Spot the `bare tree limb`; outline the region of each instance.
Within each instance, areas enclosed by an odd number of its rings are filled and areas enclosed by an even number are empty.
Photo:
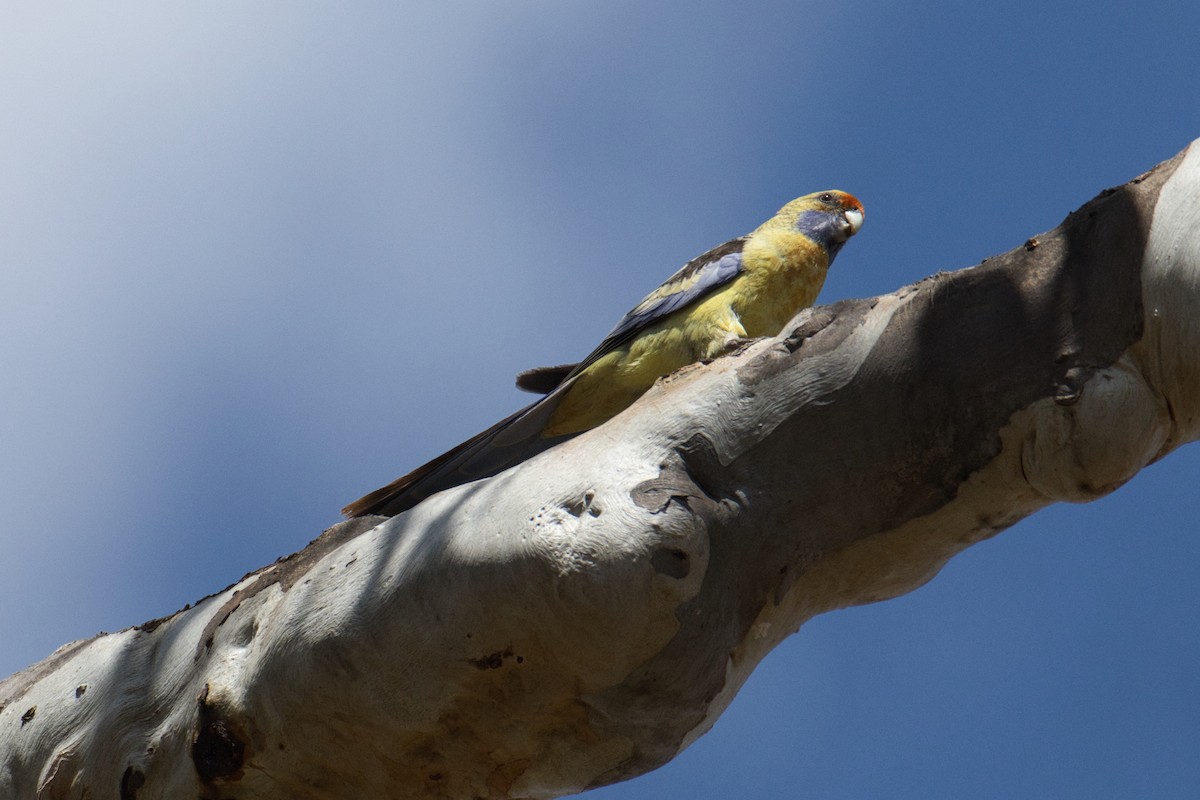
[[[613,421],[494,478],[442,493],[399,517],[342,522],[303,550],[168,618],[64,647],[41,663],[0,683],[0,798],[394,798],[553,797],[640,774],[667,761],[711,726],[762,657],[815,613],[901,595],[930,579],[953,555],[1054,501],[1083,502],[1112,491],[1153,460],[1200,435],[1200,151],[1195,146],[1143,176],[1088,203],[1053,230],[975,268],[940,274],[886,296],[805,310],[781,336],[670,377]]]

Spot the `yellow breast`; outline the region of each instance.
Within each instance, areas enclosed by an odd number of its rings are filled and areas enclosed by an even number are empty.
[[[825,280],[829,264],[825,250],[802,234],[786,231],[765,231],[749,239],[743,255],[743,266],[746,272],[738,281],[740,286],[733,306],[749,337],[774,336],[802,309],[814,304]]]

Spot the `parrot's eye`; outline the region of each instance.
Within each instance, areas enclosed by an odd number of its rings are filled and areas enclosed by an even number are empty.
[[[830,193],[824,193],[818,198],[821,202],[829,204],[834,204],[834,196]]]

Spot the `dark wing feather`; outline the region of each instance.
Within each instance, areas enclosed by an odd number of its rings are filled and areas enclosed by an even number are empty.
[[[630,341],[643,331],[673,313],[702,299],[718,288],[729,283],[742,272],[742,250],[748,237],[739,237],[715,248],[690,261],[623,317],[590,356],[576,367],[576,373],[606,353]]]
[[[342,512],[351,518],[373,514],[392,516],[412,508],[426,498],[440,491],[498,473],[573,436],[543,438],[541,434],[562,398],[573,383],[573,378],[605,354],[635,338],[639,333],[678,310],[698,301],[735,278],[742,270],[741,254],[746,236],[723,244],[690,261],[624,317],[593,352],[579,364],[535,369],[518,375],[517,384],[522,389],[549,392],[546,396],[402,477],[346,506]]]
[[[350,518],[373,514],[391,517],[412,508],[431,495],[446,489],[496,474],[572,437],[568,436],[542,438],[541,434],[569,385],[563,383],[558,389],[407,474],[347,505],[341,512]]]

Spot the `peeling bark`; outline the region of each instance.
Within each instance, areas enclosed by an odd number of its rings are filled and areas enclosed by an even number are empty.
[[[806,310],[780,336],[668,377],[619,418],[499,476],[442,493],[395,519],[357,519],[333,527],[305,549],[168,618],[65,646],[41,663],[0,683],[0,796],[55,798],[554,797],[637,775],[663,764],[710,727],[764,655],[816,613],[907,593],[930,579],[952,556],[1050,503],[1088,501],[1114,490],[1147,464],[1200,434],[1200,148],[1194,147],[1128,184],[1103,193],[1049,232],[969,270],[939,274],[889,295]]]

